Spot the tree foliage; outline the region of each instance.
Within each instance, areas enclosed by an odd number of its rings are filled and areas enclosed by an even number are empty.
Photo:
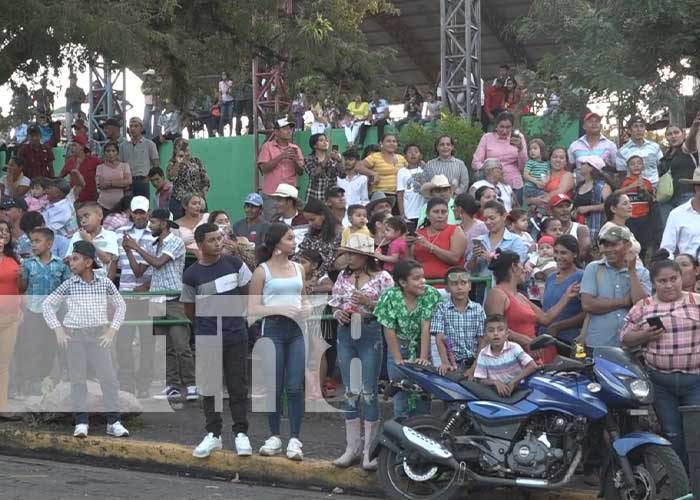
[[[562,93],[580,97],[584,94],[613,101],[618,115],[628,115],[638,111],[641,102],[652,112],[663,109],[673,97],[677,97],[680,81],[687,75],[700,76],[700,18],[696,15],[698,6],[697,0],[534,0],[529,15],[520,22],[519,33],[524,42],[539,39],[553,40],[557,47],[556,51],[545,56],[540,63],[538,73],[545,81],[549,74],[564,75]],[[577,102],[580,106],[584,99]]]
[[[282,12],[280,0],[48,0],[1,1],[0,32],[0,85],[16,76],[34,77],[42,68],[83,67],[99,54],[135,70],[156,66],[160,73],[168,76],[166,92],[179,104],[184,104],[202,84],[202,75],[218,75],[223,69],[235,72],[242,66],[249,67],[252,58],[259,57],[270,66],[284,61],[290,81],[314,73],[336,84],[348,80],[366,88],[381,77],[381,53],[369,53],[360,29],[361,23],[367,16],[395,12],[391,2],[384,0],[307,0],[296,2],[291,17]]]

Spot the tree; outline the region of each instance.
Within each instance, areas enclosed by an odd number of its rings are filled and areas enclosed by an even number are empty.
[[[697,0],[534,0],[528,17],[520,21],[519,34],[524,41],[539,39],[552,40],[559,50],[543,56],[538,68],[538,73],[543,81],[551,74],[563,76],[562,103],[566,105],[566,95],[581,97],[582,94],[595,98],[605,98],[613,103],[617,116],[628,116],[639,111],[641,104],[651,113],[666,108],[672,99],[678,99],[680,81],[687,76],[700,76],[700,18],[694,15],[697,10]],[[578,106],[587,99],[579,99]]]
[[[285,61],[291,79],[314,73],[336,82],[347,80],[367,85],[381,76],[381,53],[370,55],[360,29],[362,21],[369,15],[396,12],[389,0],[307,0],[296,3],[291,17],[280,14],[280,0],[106,0],[98,2],[87,0],[24,0],[20,2],[4,1],[0,23],[0,84],[5,83],[15,75],[34,77],[42,68],[83,67],[99,54],[135,70],[151,67],[168,76],[166,92],[178,105],[184,105],[201,83],[199,76],[217,74],[223,69],[234,69],[241,64],[248,65],[253,57],[259,57],[271,64]]]

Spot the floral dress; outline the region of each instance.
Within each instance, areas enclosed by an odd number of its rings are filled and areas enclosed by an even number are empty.
[[[175,164],[173,160],[168,163],[167,170],[167,177],[172,181],[172,195],[177,201],[182,201],[186,194],[192,193],[204,198],[205,192],[210,186],[210,181],[205,168],[199,158],[188,158],[180,167],[176,176],[171,175]]]
[[[406,305],[401,288],[397,286],[388,289],[381,295],[374,312],[379,323],[386,328],[395,330],[398,339],[404,343],[408,343],[408,347],[411,361],[415,361],[418,356],[421,334],[421,322],[431,320],[435,308],[442,300],[439,292],[430,285],[426,285],[424,294],[419,297],[415,308],[409,312]]]
[[[352,273],[343,272],[338,277],[333,287],[331,300],[329,302],[329,306],[351,313],[360,313],[363,317],[368,317],[372,315],[372,311],[366,306],[355,303],[351,298],[354,292],[358,290],[356,286],[355,278]],[[386,289],[393,287],[394,282],[390,274],[384,270],[373,275],[370,280],[360,287],[359,291],[368,298],[372,302],[378,301],[379,298]]]

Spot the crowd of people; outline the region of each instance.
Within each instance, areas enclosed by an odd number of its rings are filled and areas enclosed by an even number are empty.
[[[115,135],[99,160],[81,134],[72,137],[71,156],[57,178],[53,174],[51,151],[41,144],[39,130],[29,129],[29,140],[8,163],[0,209],[0,284],[7,301],[0,331],[0,411],[8,404],[8,387],[16,393],[36,393],[58,356],[71,382],[77,438],[89,433],[85,402],[86,360],[95,368],[107,409],[108,435],[127,436],[116,405],[118,388],[145,397],[194,400],[204,396],[205,437],[192,453],[202,459],[221,447],[222,421],[214,406],[214,392],[197,386],[192,336],[216,335],[217,321],[197,314],[197,296],[245,296],[248,314],[222,321],[223,371],[233,419],[236,453],[249,456],[253,449],[247,436],[248,354],[258,335],[274,344],[275,386],[268,438],[259,450],[264,457],[284,453],[280,427],[282,392],[286,392],[290,429],[285,455],[301,461],[304,396],[322,398],[337,389],[336,365],[343,385],[347,449],[334,463],[345,468],[359,461],[366,470],[375,469],[368,447],[379,430],[378,396],[382,380],[397,379],[401,364],[415,362],[480,380],[506,396],[539,365],[552,361],[557,352],[529,350],[530,341],[544,332],[572,345],[640,347],[656,391],[656,414],[682,460],[686,460],[679,406],[699,403],[698,251],[700,244],[700,181],[696,145],[700,117],[686,135],[681,127],[668,127],[668,150],[645,138],[645,120],[635,116],[628,121],[630,140],[620,148],[601,134],[601,117],[591,112],[583,117],[585,134],[566,148],[515,131],[515,115],[505,111],[493,117],[494,131],[483,135],[472,159],[454,157],[456,137],[440,136],[431,152],[415,144],[400,144],[395,133],[381,133],[379,145],[362,152],[354,146],[341,153],[332,146],[324,128],[310,136],[308,157],[294,142],[295,120],[283,117],[275,122],[273,137],[261,147],[257,165],[263,176],[262,193],[250,193],[243,202],[245,217],[237,221],[206,203],[210,182],[203,163],[191,155],[187,141],[177,138],[165,173],[159,166],[158,152],[140,118],[130,118],[128,140]],[[175,320],[154,328],[167,340],[165,387],[152,395],[154,339],[147,329],[122,325],[126,308],[122,295],[148,291],[168,296],[157,319]],[[385,101],[375,94],[369,105],[359,96],[349,104],[348,144],[359,145],[366,119],[379,128],[386,124]],[[430,412],[430,401],[398,392],[393,398],[395,418]],[[18,362],[11,385],[7,379],[13,352],[21,360],[40,352],[42,369],[33,370]],[[312,348],[311,330],[333,347],[321,355]],[[418,120],[419,93],[408,91],[409,113]],[[589,461],[585,476],[594,482],[599,464]],[[306,195],[300,195],[298,179],[308,175]],[[649,317],[659,317],[664,329],[646,324]],[[55,310],[64,302],[68,309],[60,321]],[[312,313],[312,302],[325,308],[321,317]],[[132,344],[138,334],[140,351],[136,362]],[[22,293],[27,295],[22,315],[17,314]],[[356,357],[361,361],[361,377],[354,375]],[[108,354],[115,343],[116,366]]]

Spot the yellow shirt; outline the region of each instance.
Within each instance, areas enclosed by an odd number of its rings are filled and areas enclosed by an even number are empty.
[[[372,237],[370,232],[368,228],[365,226],[359,229],[354,229],[351,227],[345,228],[342,233],[341,242],[341,246],[346,246],[350,235],[355,234],[359,234],[364,235],[371,239]]]
[[[397,174],[400,169],[407,166],[407,161],[401,154],[395,154],[395,164],[390,163],[385,160],[381,152],[370,154],[365,160],[369,168],[378,174],[380,178],[379,183],[370,185],[370,192],[381,191],[387,194],[395,194],[397,186]]]
[[[369,112],[369,106],[368,102],[363,102],[358,105],[354,100],[348,106],[347,110],[350,115],[356,120],[364,120],[368,116]]]

